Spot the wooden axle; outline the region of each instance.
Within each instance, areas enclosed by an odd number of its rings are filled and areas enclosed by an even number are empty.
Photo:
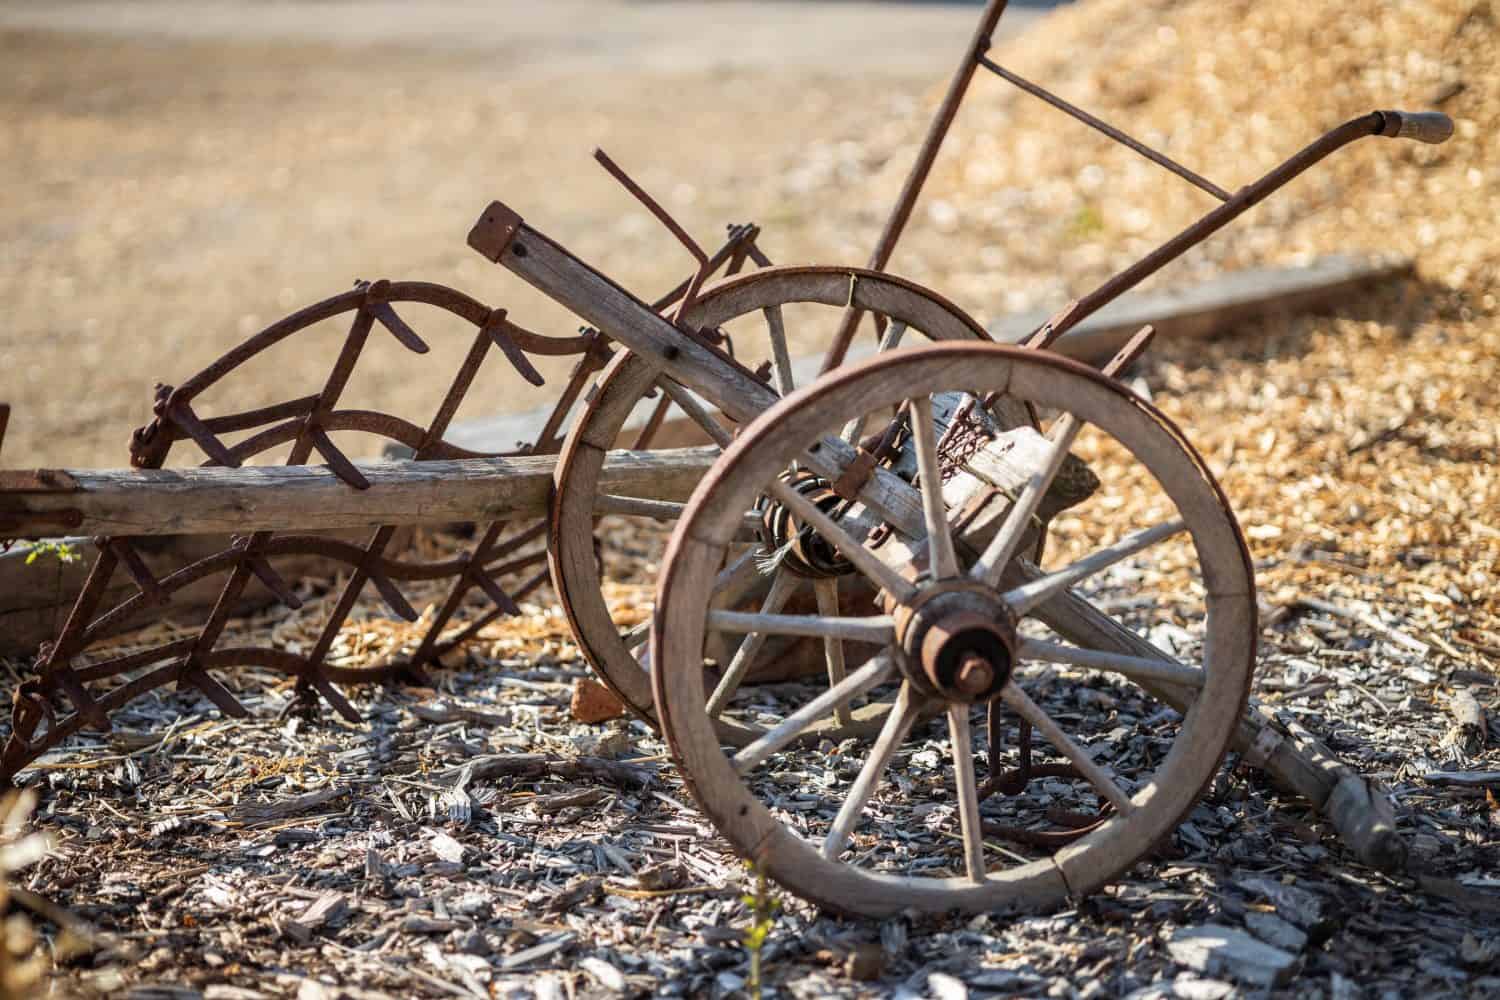
[[[144,536],[241,533],[295,529],[304,532],[365,527],[498,521],[547,515],[556,456],[542,455],[441,461],[360,463],[358,467],[371,484],[367,490],[350,488],[325,466],[297,466],[139,470],[39,470],[35,472],[0,472],[0,539],[73,535]],[[704,447],[649,451],[613,451],[605,458],[597,496],[621,495],[653,501],[685,501],[712,464],[716,451]]]

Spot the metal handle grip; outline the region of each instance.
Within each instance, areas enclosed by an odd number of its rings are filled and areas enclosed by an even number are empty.
[[[1412,139],[1431,144],[1441,144],[1453,135],[1454,125],[1450,117],[1439,112],[1380,111],[1384,124],[1380,134],[1390,137]]]

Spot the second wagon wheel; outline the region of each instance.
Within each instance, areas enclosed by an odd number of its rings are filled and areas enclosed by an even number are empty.
[[[607,591],[617,590],[596,549],[595,526],[601,514],[623,515],[635,523],[626,530],[656,524],[660,539],[641,536],[638,547],[659,556],[668,527],[680,514],[683,505],[598,494],[597,483],[607,449],[664,447],[685,442],[680,424],[691,422],[699,438],[727,442],[734,428],[716,408],[665,377],[650,362],[626,351],[609,364],[573,423],[560,455],[553,504],[549,550],[553,579],[579,645],[596,672],[637,715],[655,724],[646,658],[649,603],[623,612]],[[883,351],[911,342],[989,340],[982,326],[936,294],[895,276],[842,266],[770,267],[724,281],[704,291],[683,320],[693,328],[710,330],[733,350],[735,361],[758,373],[783,395],[797,387],[792,352],[825,342],[850,302],[862,307],[886,324],[879,349]],[[733,554],[719,594],[759,590],[751,597],[775,606],[805,604],[837,613],[838,580],[803,563],[789,562],[763,574],[766,547],[749,538]],[[759,736],[759,728],[725,720],[724,739],[743,744]],[[856,729],[878,730],[881,712],[874,708],[845,721]],[[1026,419],[1019,407],[996,407],[1001,419],[1013,423]],[[827,487],[808,478],[804,484],[828,497]],[[843,428],[853,439],[859,428]]]
[[[994,345],[951,344],[920,348],[860,363],[796,392],[745,428],[701,483],[673,533],[652,626],[655,698],[665,736],[701,807],[738,851],[796,893],[835,910],[878,916],[913,908],[932,911],[1045,907],[1093,891],[1141,857],[1178,824],[1214,774],[1245,706],[1256,637],[1253,576],[1237,524],[1212,476],[1167,418],[1114,380],[1055,355]],[[708,596],[749,506],[769,502],[785,506],[882,594],[877,605],[832,616],[732,612],[715,608]],[[766,731],[754,744],[729,752],[706,710],[705,660],[716,634],[808,635],[877,645],[880,651],[829,688],[747,705]],[[1022,463],[1022,479],[985,532],[950,516],[932,421],[933,401],[956,390],[978,401],[1005,393],[1052,415],[1044,435],[1023,428],[994,451]],[[790,468],[822,465],[823,443],[853,416],[904,406],[920,475],[906,515],[891,514],[907,484],[886,479],[879,517],[901,521],[906,537],[870,544],[870,509],[854,504],[830,516],[798,494]],[[1153,657],[1122,655],[1064,641],[1044,627],[1051,601],[1078,601],[1082,587],[1124,625],[1173,650]],[[1048,543],[1050,566],[1039,568],[1018,554],[1059,471],[1078,454],[1092,459],[1103,485],[1087,503],[1068,510]],[[797,737],[809,727],[882,691],[895,691],[894,705],[876,738],[798,749]],[[1061,846],[1041,834],[1047,814],[1094,807],[1094,826]],[[1166,684],[1196,691],[1184,716],[1167,709],[1144,692]],[[1032,731],[1052,764],[1030,763]],[[988,712],[993,743],[973,721]],[[1027,788],[1026,776],[1039,770],[1050,777]]]

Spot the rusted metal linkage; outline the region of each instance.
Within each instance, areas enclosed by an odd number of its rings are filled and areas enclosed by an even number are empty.
[[[1230,193],[1202,176],[1108,123],[1058,96],[1008,70],[981,54],[977,58],[977,62],[1001,78],[1080,121],[1223,201],[1230,200]]]
[[[1077,324],[1207,238],[1308,169],[1341,148],[1361,138],[1377,135],[1436,143],[1444,142],[1452,131],[1452,123],[1446,116],[1436,113],[1377,111],[1347,121],[1313,142],[1251,184],[1239,189],[1224,203],[1082,297],[1068,304],[1024,342],[1026,346],[1045,348]]]
[[[953,121],[959,110],[983,53],[988,50],[995,29],[1008,4],[1008,0],[989,0],[963,58],[956,70],[874,250],[867,265],[871,270],[884,271],[905,227]],[[846,310],[823,365],[823,372],[831,371],[842,363],[865,311],[852,304]]]

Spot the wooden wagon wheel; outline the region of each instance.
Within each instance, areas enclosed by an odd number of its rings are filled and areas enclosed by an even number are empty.
[[[549,551],[553,580],[581,650],[598,674],[637,715],[656,726],[646,659],[647,631],[643,622],[632,627],[618,622],[607,600],[593,533],[601,510],[671,522],[681,515],[682,505],[596,495],[598,476],[608,448],[651,447],[672,410],[701,427],[706,438],[724,444],[735,429],[721,413],[664,376],[650,360],[626,351],[609,364],[573,424],[560,454],[552,512]],[[795,388],[789,341],[800,333],[797,325],[827,320],[830,331],[851,301],[887,322],[880,347],[884,351],[914,340],[989,340],[982,326],[938,295],[902,279],[857,268],[833,266],[770,267],[723,281],[703,292],[684,320],[692,327],[730,334],[737,361],[753,370],[763,358],[762,372],[782,395]],[[797,596],[814,597],[822,608],[837,606],[836,581],[780,570],[774,579],[755,581],[755,550],[735,553],[735,570],[722,582],[730,588],[758,582],[772,605]],[[721,735],[729,742],[744,744],[758,737],[760,729],[727,722]],[[844,721],[856,731],[878,730],[883,710],[876,708]],[[627,433],[627,420],[644,412],[650,415],[642,430]],[[1025,419],[1013,409],[1003,408],[1012,420]],[[837,736],[839,726],[820,734]]]
[[[654,693],[664,732],[699,804],[736,849],[796,893],[834,910],[879,916],[912,907],[928,911],[1035,908],[1093,891],[1151,849],[1192,807],[1221,760],[1249,694],[1256,633],[1253,575],[1237,524],[1212,476],[1168,419],[1116,382],[1059,356],[994,345],[948,344],[863,361],[796,392],[745,428],[698,487],[673,535],[653,621]],[[933,393],[1008,393],[1058,415],[1048,427],[1046,453],[981,551],[948,525],[930,419]],[[1084,778],[1109,818],[1068,846],[1021,855],[987,842],[977,781],[972,711],[997,703],[1038,732]],[[708,596],[746,509],[765,496],[791,509],[882,593],[880,608],[836,617],[733,613],[713,608]],[[820,442],[855,414],[909,404],[928,539],[906,548],[862,542],[861,508],[832,519],[790,489],[785,472],[793,463],[813,461]],[[719,633],[793,634],[880,643],[883,651],[839,682],[789,711],[757,742],[728,754],[705,706],[705,640]],[[1084,427],[1125,460],[1115,482],[1156,484],[1161,501],[1146,527],[1041,574],[1015,555],[1043,495]],[[1107,571],[1142,574],[1127,560],[1144,552],[1155,567],[1188,557],[1195,583],[1168,582],[1160,607],[1170,626],[1196,638],[1197,654],[1159,660],[1108,653],[1042,638],[1035,615],[1048,600]],[[1165,757],[1136,766],[1131,727],[1082,749],[1076,740],[1083,713],[1066,728],[1043,705],[1085,685],[1057,683],[1059,664],[1103,673],[1087,680],[1176,685],[1197,690],[1184,716],[1162,711],[1151,732],[1172,734]],[[792,743],[800,732],[883,684],[897,687],[896,703],[874,743],[854,754],[824,747],[811,780],[786,782],[807,771]],[[947,837],[920,859],[909,856],[933,822],[899,824],[893,836],[868,831],[869,813],[925,798],[924,810],[956,808]],[[946,763],[930,750],[922,772],[913,754],[894,778],[891,763],[928,725],[933,711],[947,714]],[[1201,621],[1181,618],[1181,606],[1202,608]],[[838,759],[860,757],[858,767],[840,771]],[[989,747],[991,777],[996,774],[998,747]],[[883,776],[894,786],[876,799]]]

